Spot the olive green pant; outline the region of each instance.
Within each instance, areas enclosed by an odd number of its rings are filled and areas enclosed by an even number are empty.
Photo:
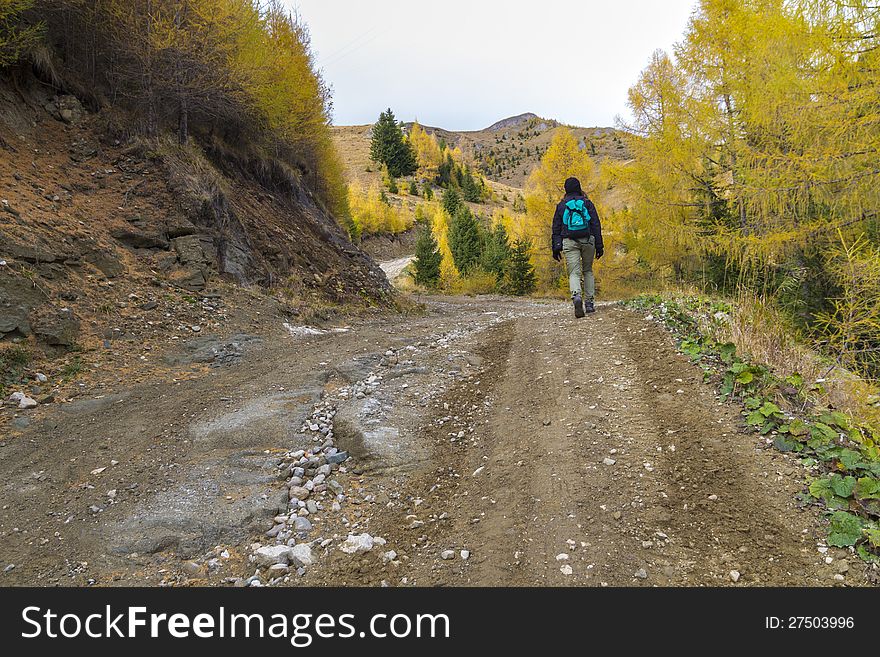
[[[569,275],[569,282],[572,295],[580,294],[585,302],[594,301],[595,293],[595,280],[592,268],[595,255],[595,240],[594,235],[586,238],[571,239],[567,238],[563,240],[563,250]]]

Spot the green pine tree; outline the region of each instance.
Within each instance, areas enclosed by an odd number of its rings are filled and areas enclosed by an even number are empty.
[[[419,195],[419,191],[417,183],[414,180],[410,182],[409,187],[409,194],[413,196],[417,196]]]
[[[397,123],[391,108],[380,114],[379,120],[374,124],[370,152],[371,159],[386,166],[389,174],[393,178],[408,176],[414,174],[418,168],[416,157],[411,145],[404,137],[401,126]]]
[[[483,242],[480,226],[474,214],[465,206],[461,205],[453,216],[448,228],[448,238],[450,250],[456,267],[461,274],[466,276],[474,272],[478,267],[481,261]]]
[[[404,140],[401,144],[393,164],[393,167],[396,172],[396,177],[403,177],[413,175],[418,171],[418,164],[415,152],[413,148],[408,140]]]
[[[393,194],[399,194],[399,189],[396,179],[390,176],[388,184],[388,191]]]
[[[438,167],[437,179],[436,180],[438,186],[444,188],[449,188],[455,183],[455,172],[456,166],[451,154],[447,154]]]
[[[528,295],[536,290],[536,275],[530,260],[530,256],[532,245],[528,240],[518,240],[514,243],[507,271],[505,288],[508,293],[518,296]]]
[[[475,203],[479,203],[481,200],[481,190],[470,170],[469,169],[465,171],[462,177],[461,189],[464,200]]]
[[[389,107],[387,111],[380,114],[379,119],[374,125],[372,129],[372,136],[370,154],[371,159],[376,162],[386,165],[393,157],[398,140],[402,141],[402,136],[392,111]]]
[[[433,189],[431,185],[427,180],[423,184],[423,195],[425,199],[431,201],[434,197],[434,193]]]
[[[414,264],[415,271],[414,276],[415,282],[429,288],[436,288],[440,280],[440,269],[442,258],[438,244],[429,227],[423,227],[420,231],[415,248],[416,250]]]
[[[487,236],[485,248],[482,257],[482,268],[486,271],[494,274],[499,282],[503,281],[505,273],[507,269],[512,252],[507,232],[502,223],[498,223],[492,231]]]
[[[457,190],[453,188],[449,188],[444,193],[442,197],[441,204],[443,208],[451,217],[455,217],[459,209],[463,204],[463,200]]]

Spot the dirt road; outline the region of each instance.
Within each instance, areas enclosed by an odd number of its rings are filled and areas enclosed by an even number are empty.
[[[248,341],[238,362],[195,371],[183,359],[180,377],[96,392],[93,398],[43,411],[23,433],[4,439],[0,461],[3,490],[0,542],[4,584],[425,585],[820,585],[865,583],[865,567],[842,551],[818,551],[822,533],[816,513],[795,504],[805,473],[793,459],[762,447],[754,435],[742,431],[738,408],[720,404],[699,370],[677,353],[669,333],[650,320],[617,306],[605,306],[588,319],[576,321],[565,303],[490,298],[426,300],[426,315],[358,320],[339,330],[316,334],[284,328]],[[292,515],[287,502],[300,480],[290,480],[299,456],[329,434],[352,457],[331,469],[339,490],[312,485],[311,503]],[[272,545],[294,532],[288,543],[308,544],[312,563],[258,569],[251,556],[259,545]],[[339,549],[349,534],[380,538],[369,552],[350,554]]]

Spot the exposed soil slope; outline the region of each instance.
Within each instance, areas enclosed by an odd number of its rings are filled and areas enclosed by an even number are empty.
[[[183,150],[171,143],[132,142],[125,139],[124,117],[109,111],[91,115],[71,96],[58,97],[35,80],[30,88],[21,90],[0,83],[0,262],[0,340],[36,335],[42,343],[67,348],[106,338],[103,332],[128,329],[117,321],[118,301],[138,305],[149,304],[148,311],[178,289],[210,297],[221,282],[283,287],[293,300],[313,301],[380,302],[390,300],[390,288],[377,264],[347,239],[345,232],[291,173],[252,160],[215,144],[205,151],[194,145]]]

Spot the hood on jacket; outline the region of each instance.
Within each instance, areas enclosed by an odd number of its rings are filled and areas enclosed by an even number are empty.
[[[571,177],[565,181],[564,186],[565,192],[567,196],[585,196],[582,190],[580,182],[577,178]]]

